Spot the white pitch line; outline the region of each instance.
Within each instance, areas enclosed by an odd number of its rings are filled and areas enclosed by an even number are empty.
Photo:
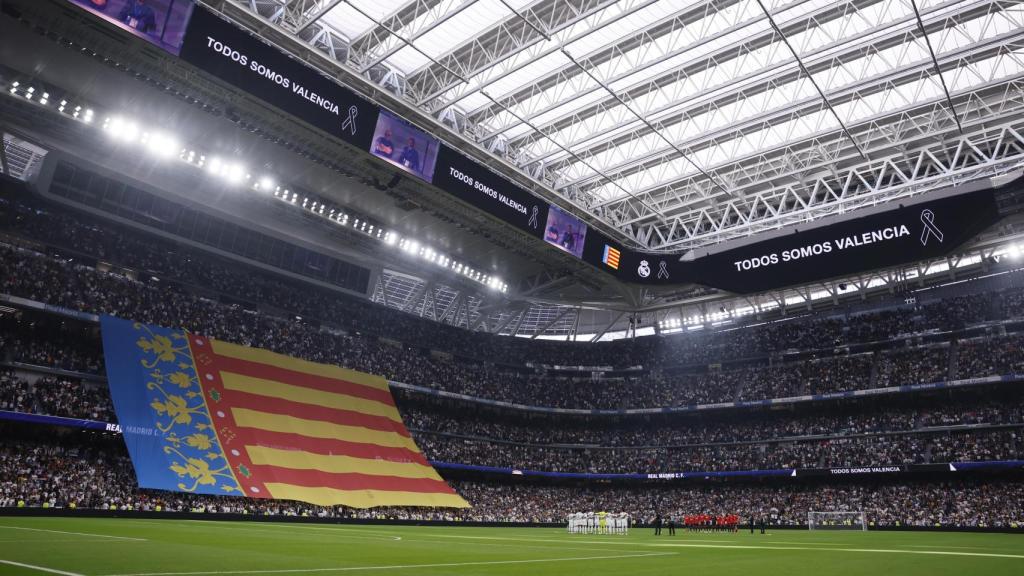
[[[749,545],[724,545],[702,544],[652,544],[646,544],[646,546],[667,547],[712,548],[737,549],[778,550],[811,550],[821,552],[845,552],[931,555],[1010,558],[1024,559],[1024,554],[1011,554],[944,551],[934,550],[879,549],[847,548],[836,547],[832,548],[819,548],[803,546],[771,546]]]
[[[44,572],[62,575],[63,576],[83,576],[82,574],[54,569],[45,567],[0,559],[0,564],[4,564]]]
[[[358,532],[352,535],[351,530],[332,530],[325,528],[320,532],[333,532],[332,536],[343,536],[346,538],[353,538],[357,540],[372,540],[376,542],[384,541],[387,542],[401,540],[401,536],[394,536],[387,534],[383,534],[376,532]],[[312,527],[302,526],[284,526],[276,524],[272,524],[261,528],[246,526],[217,526],[218,529],[224,528],[228,530],[243,532],[258,532],[261,534],[274,534],[280,536],[286,530],[275,530],[275,528],[304,528],[309,529]],[[307,531],[303,536],[312,536]],[[323,534],[325,538],[329,534]]]
[[[256,570],[215,571],[185,572],[165,572],[107,575],[108,576],[191,576],[214,575],[243,574],[274,574],[297,573],[337,572],[356,571],[393,570],[446,567],[523,564],[616,559],[669,556],[675,553],[644,553],[638,554],[540,559],[442,563],[399,565],[342,567],[299,569]]]
[[[94,537],[89,538],[59,539],[45,538],[47,539],[37,539],[33,540],[29,539],[0,539],[0,543],[43,543],[47,544],[52,543],[93,543],[97,542],[116,543],[121,542],[130,543],[130,541],[118,541],[110,542],[109,540],[101,539]]]
[[[146,539],[140,538],[125,537],[100,534],[75,532],[54,530],[2,525],[0,525],[0,529],[7,529],[28,531],[54,533],[70,535],[94,537],[112,539],[130,541],[147,541]]]

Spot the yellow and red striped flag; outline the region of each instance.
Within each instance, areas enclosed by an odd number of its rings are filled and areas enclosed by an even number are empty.
[[[136,323],[132,325],[133,337],[128,340],[141,358],[129,363],[145,372],[145,387],[137,374],[119,374],[123,354],[118,353],[126,321],[103,318],[104,341],[112,398],[141,483],[146,479],[150,487],[220,494],[304,501],[319,505],[342,505],[359,508],[378,506],[423,506],[468,507],[468,503],[450,488],[423,456],[404,425],[385,378],[325,364],[314,363],[263,350]],[[147,392],[144,402],[131,396],[133,390]],[[132,438],[137,433],[160,437],[156,447],[152,438]],[[144,404],[149,414],[136,413]]]

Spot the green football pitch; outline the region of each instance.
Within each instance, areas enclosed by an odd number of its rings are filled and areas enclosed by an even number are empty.
[[[123,519],[0,518],[0,575],[161,576],[275,574],[315,575],[377,573],[417,576],[440,575],[621,575],[670,574],[788,576],[840,575],[1024,575],[1024,535],[957,533],[776,531],[765,534],[688,534],[654,536],[650,530],[637,530],[626,536],[570,535],[559,529],[383,526]]]

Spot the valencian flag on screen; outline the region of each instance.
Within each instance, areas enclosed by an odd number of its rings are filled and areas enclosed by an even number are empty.
[[[110,392],[140,487],[205,494],[298,500],[320,505],[342,505],[360,508],[389,505],[467,507],[468,503],[452,490],[424,458],[401,420],[385,378],[202,337],[190,333],[103,316],[102,333]]]

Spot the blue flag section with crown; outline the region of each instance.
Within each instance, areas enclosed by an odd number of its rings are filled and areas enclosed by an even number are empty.
[[[196,371],[188,340],[185,332],[104,316],[101,320],[103,346],[110,393],[140,487],[215,495],[242,495],[218,440]]]

